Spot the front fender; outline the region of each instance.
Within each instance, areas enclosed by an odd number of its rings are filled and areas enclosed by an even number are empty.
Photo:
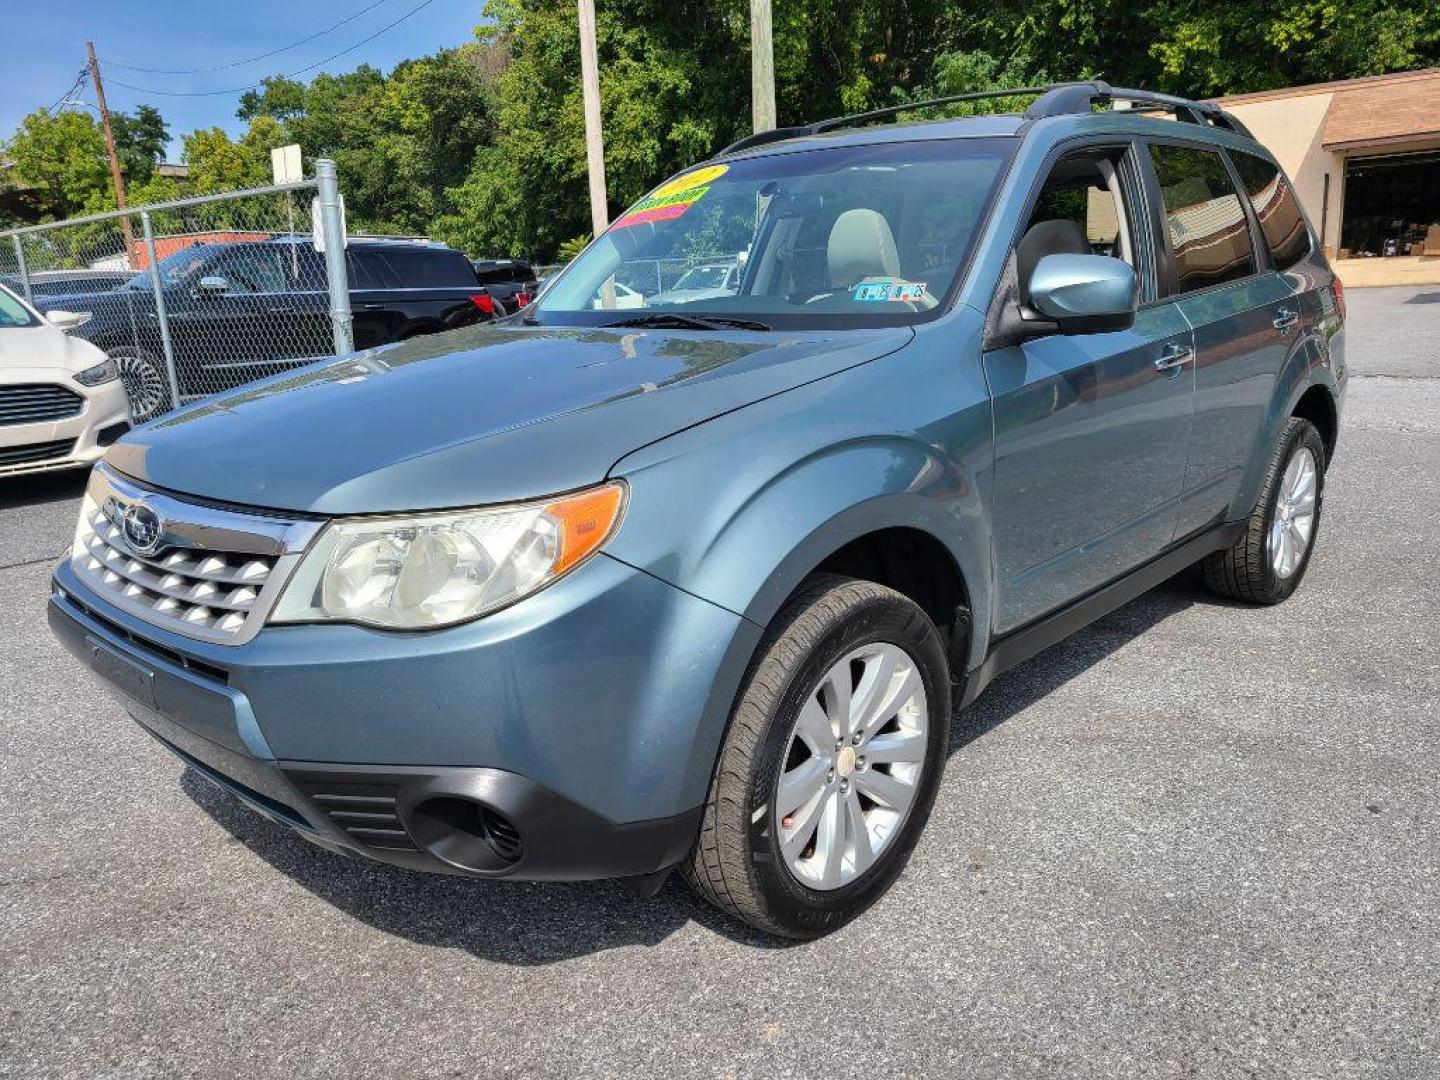
[[[803,579],[828,556],[854,539],[882,529],[905,527],[931,534],[951,553],[966,585],[972,608],[971,668],[982,658],[991,608],[989,499],[991,414],[977,355],[926,348],[919,342],[896,354],[761,402],[677,435],[622,459],[612,472],[624,476],[632,488],[626,520],[606,550],[612,555],[764,627]]]

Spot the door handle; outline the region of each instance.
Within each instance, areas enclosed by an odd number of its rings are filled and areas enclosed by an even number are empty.
[[[1194,358],[1194,349],[1188,346],[1177,344],[1171,344],[1165,348],[1161,355],[1154,360],[1154,366],[1157,371],[1166,371],[1180,368]]]
[[[1299,316],[1296,312],[1286,309],[1280,309],[1273,321],[1274,328],[1283,333],[1287,333],[1299,323]]]

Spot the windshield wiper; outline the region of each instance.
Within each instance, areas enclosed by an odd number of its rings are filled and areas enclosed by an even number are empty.
[[[636,327],[641,328],[674,329],[738,329],[760,331],[769,331],[773,329],[769,324],[762,321],[722,316],[697,316],[674,312],[656,312],[624,319],[602,325],[606,328]]]

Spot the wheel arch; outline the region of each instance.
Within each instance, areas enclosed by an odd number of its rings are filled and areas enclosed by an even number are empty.
[[[662,482],[663,468],[630,473],[632,510],[612,549],[618,557],[736,613],[760,627],[768,625],[809,576],[817,571],[842,573],[891,587],[916,601],[946,634],[957,675],[973,668],[983,654],[983,636],[970,630],[989,625],[989,522],[975,480],[967,468],[916,439],[892,435],[852,440],[763,473],[730,464],[731,476],[723,488],[700,492]],[[647,541],[672,530],[676,514],[694,523],[680,552]],[[956,617],[962,607],[969,618]]]
[[[1326,449],[1327,467],[1338,437],[1339,391],[1334,369],[1323,346],[1313,344],[1305,348],[1297,348],[1278,375],[1275,388],[1240,489],[1230,508],[1232,519],[1243,518],[1253,505],[1262,487],[1271,449],[1285,423],[1293,416],[1300,416],[1316,424]]]
[[[1318,429],[1324,447],[1326,467],[1332,459],[1338,438],[1338,409],[1335,397],[1328,387],[1319,383],[1312,383],[1300,396],[1291,410],[1289,415],[1308,420]]]

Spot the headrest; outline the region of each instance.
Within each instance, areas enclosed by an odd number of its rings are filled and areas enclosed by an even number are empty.
[[[1042,257],[1053,254],[1089,254],[1091,248],[1083,228],[1075,221],[1068,219],[1053,219],[1037,222],[1028,229],[1016,248],[1016,269],[1022,301],[1029,303],[1028,282],[1035,267]]]
[[[832,227],[827,246],[828,274],[833,288],[849,288],[865,278],[874,276],[897,277],[900,271],[898,255],[893,235],[883,215],[873,209],[857,208],[843,212]]]

